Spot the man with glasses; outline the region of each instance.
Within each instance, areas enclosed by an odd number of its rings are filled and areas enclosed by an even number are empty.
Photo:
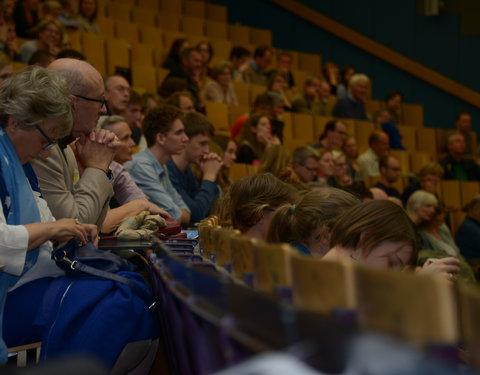
[[[318,173],[318,161],[320,158],[318,152],[313,148],[309,146],[304,146],[298,148],[294,150],[292,161],[293,165],[293,169],[296,175],[302,182],[307,183],[314,181]]]
[[[401,200],[401,196],[397,189],[393,186],[397,181],[401,174],[401,166],[398,160],[394,156],[385,155],[379,159],[380,179],[374,187],[376,187],[382,190],[390,197],[395,197]]]
[[[123,77],[118,75],[114,75],[105,79],[105,98],[107,102],[112,115],[120,115],[124,116],[125,112],[127,109],[130,99],[130,85],[127,80]]]
[[[107,113],[107,109],[105,104],[103,80],[98,71],[86,62],[74,59],[58,59],[50,64],[49,69],[60,73],[66,80],[69,87],[74,115],[72,131],[69,137],[59,140],[58,145],[53,145],[52,141],[39,129],[48,142],[43,153],[44,159],[35,161],[33,166],[37,175],[42,194],[46,200],[53,214],[57,219],[64,218],[77,218],[80,222],[100,225],[104,220],[110,199],[113,194],[112,182],[113,178],[109,167],[118,146],[118,140],[114,133],[104,129],[96,129],[99,116]],[[73,150],[67,145],[75,140],[76,151],[82,166],[78,165]]]
[[[313,148],[324,148],[330,151],[337,150],[337,151],[341,150],[344,144],[345,140],[347,136],[347,127],[342,121],[338,120],[332,120],[326,123],[323,133],[320,135],[319,142],[312,145]]]

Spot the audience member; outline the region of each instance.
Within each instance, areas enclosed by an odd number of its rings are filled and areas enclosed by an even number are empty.
[[[285,204],[295,202],[297,192],[293,187],[281,181],[270,174],[256,174],[238,180],[232,184],[229,194],[228,212],[234,228],[240,230],[245,237],[255,238],[265,240],[271,219],[276,209]]]
[[[421,189],[435,195],[438,200],[437,192],[437,188],[439,183],[443,176],[444,172],[443,167],[439,164],[435,162],[428,162],[418,173],[418,179],[410,184],[406,189],[405,187],[402,197],[402,199],[405,206],[410,196],[416,191]]]
[[[59,17],[62,11],[62,6],[58,1],[54,0],[47,0],[43,2],[41,9],[41,14],[40,18],[43,20],[58,20]]]
[[[291,71],[293,59],[292,55],[288,52],[284,51],[280,51],[276,50],[276,68],[270,71],[268,75],[272,75],[274,73],[281,73],[286,79],[287,88],[292,89],[295,85],[295,83],[293,75]]]
[[[454,133],[448,139],[448,155],[440,161],[440,163],[444,169],[444,178],[448,180],[473,181],[480,181],[480,167],[474,160],[465,158],[464,157],[466,147],[464,135],[460,133]]]
[[[325,77],[325,81],[328,85],[329,93],[334,94],[336,93],[336,89],[338,85],[340,82],[340,71],[338,65],[334,62],[329,61],[325,63],[322,69],[323,76]]]
[[[328,83],[315,76],[311,75],[306,79],[303,92],[297,93],[292,100],[292,106],[296,112],[313,114],[323,116],[331,116],[331,111],[327,106],[326,100],[328,97],[330,90]]]
[[[281,143],[280,142],[277,136],[272,135],[269,117],[262,114],[255,114],[249,117],[239,136],[237,141],[238,145],[237,158],[237,162],[242,163],[258,165],[261,158],[265,150],[272,145]]]
[[[198,43],[196,47],[199,50],[202,57],[202,67],[200,75],[200,82],[202,82],[200,86],[203,87],[206,79],[212,74],[211,69],[209,65],[213,57],[214,52],[210,42],[206,41],[201,41],[203,42]]]
[[[391,90],[387,95],[385,99],[385,104],[384,108],[389,112],[390,116],[390,120],[397,124],[402,123],[401,118],[401,108],[403,100],[403,93],[397,90]]]
[[[426,237],[426,233],[422,233],[422,228],[430,227],[430,232],[438,235],[438,228],[443,220],[443,215],[436,215],[436,209],[438,202],[436,198],[433,194],[420,190],[418,190],[410,196],[407,202],[406,211],[412,221],[416,226],[421,240],[420,247],[420,252],[418,258],[418,264],[424,267],[433,265],[444,269],[442,273],[449,281],[456,281],[456,274],[460,273],[460,277],[468,279],[472,276],[472,272],[469,266],[461,259],[453,256],[448,252],[438,250],[440,237],[436,243],[436,249],[431,242],[432,236]],[[436,250],[434,252],[428,251],[428,249]]]
[[[347,98],[348,92],[348,83],[351,77],[355,74],[355,69],[350,66],[346,66],[342,69],[341,73],[341,77],[340,82],[337,87],[336,90],[336,94],[338,98],[339,99],[343,99]]]
[[[202,112],[204,111],[204,105],[200,97],[201,71],[202,71],[203,63],[202,56],[200,50],[196,48],[186,48],[181,55],[181,64],[175,68],[172,68],[170,72],[164,80],[164,84],[173,78],[177,78],[184,79],[187,83],[187,89],[191,94],[194,100],[194,105],[196,110]]]
[[[164,102],[163,98],[161,98],[158,94],[145,92],[141,95],[143,102],[143,104],[145,111],[144,115],[148,114],[148,112],[152,109],[157,107],[162,103]],[[192,106],[193,108],[193,104],[192,102]]]
[[[172,77],[167,80],[163,82],[158,91],[158,94],[160,98],[165,98],[165,99],[169,97],[176,92],[181,91],[186,91],[188,87],[188,84],[186,80],[182,78]]]
[[[61,3],[62,8],[61,12],[57,19],[63,24],[66,29],[73,30],[77,30],[78,28],[76,19],[78,16],[77,12],[77,8],[78,2],[71,0],[66,0]]]
[[[18,37],[23,38],[28,38],[32,37],[34,33],[33,30],[40,22],[40,19],[38,14],[39,0],[20,0],[16,2],[14,10],[13,17],[15,21],[16,27],[16,33]]]
[[[113,116],[103,116],[99,122],[100,128],[108,130],[114,133],[118,137],[119,145],[114,156],[114,160],[110,165],[114,179],[113,183],[114,195],[109,203],[109,209],[103,222],[100,229],[101,233],[109,233],[117,229],[120,224],[130,217],[134,216],[146,210],[153,214],[159,214],[165,217],[170,217],[167,213],[154,204],[148,201],[142,190],[138,187],[122,164],[132,159],[132,149],[135,144],[131,136],[132,132],[124,117],[115,115]],[[83,173],[82,161],[76,158],[80,168],[79,172],[81,177]]]
[[[321,188],[307,193],[297,200],[296,204],[292,204],[288,203],[279,207],[274,213],[269,226],[267,234],[267,241],[275,243],[289,243],[301,253],[310,256],[322,258],[329,250],[330,232],[338,217],[349,208],[360,202],[351,194],[341,190],[333,188]]]
[[[243,82],[261,85],[267,85],[267,74],[266,70],[270,64],[273,56],[273,53],[271,48],[265,45],[263,45],[256,48],[254,52],[253,57],[250,62],[250,66],[243,72]]]
[[[148,146],[147,150],[134,155],[132,161],[125,165],[133,179],[154,204],[164,209],[174,218],[180,220],[182,224],[189,225],[191,218],[190,210],[171,183],[166,165],[171,156],[182,153],[185,149],[188,139],[181,119],[182,111],[172,106],[166,105],[151,110],[145,118],[143,124],[143,130]]]
[[[464,136],[466,144],[465,153],[469,155],[472,154],[472,138],[470,132],[472,124],[471,117],[470,113],[466,111],[462,111],[457,114],[455,125],[456,130]]]
[[[348,168],[345,155],[342,151],[334,154],[334,178],[335,182],[334,187],[342,187],[350,185],[352,182],[352,178],[348,174]]]
[[[335,117],[350,118],[361,120],[368,120],[368,118],[365,109],[365,103],[367,96],[369,82],[369,78],[364,74],[354,74],[349,81],[349,91],[346,98],[340,99],[339,98],[333,110],[333,114]]]
[[[259,113],[269,117],[272,134],[282,140],[284,123],[280,121],[280,117],[283,112],[283,101],[281,96],[273,92],[267,92],[257,96],[254,102],[252,110],[250,114],[247,113],[237,118],[230,128],[230,131],[232,138],[237,139],[237,138],[244,126],[250,115],[254,113]]]
[[[388,200],[389,197],[385,191],[377,187],[372,187],[368,190],[371,192],[373,201],[374,200]]]
[[[199,113],[191,113],[183,116],[182,121],[184,125],[186,134],[189,140],[185,148],[181,153],[173,155],[167,163],[168,173],[173,186],[187,205],[191,214],[191,219],[190,224],[194,224],[205,218],[208,214],[212,203],[219,192],[216,184],[217,176],[222,166],[222,161],[220,157],[214,153],[210,152],[209,144],[214,134],[214,130],[213,126],[205,116]],[[202,175],[202,182],[199,184],[189,164],[193,164],[200,168]]]
[[[301,182],[295,174],[292,168],[292,155],[288,148],[282,145],[273,145],[266,149],[262,157],[258,172],[259,173],[270,173],[284,182],[294,186],[298,189],[307,189],[307,186]]]
[[[230,53],[229,60],[232,67],[232,81],[239,82],[243,81],[243,73],[248,69],[249,65],[249,59],[251,55],[249,50],[241,46],[234,46]]]
[[[223,164],[221,169],[218,175],[217,183],[222,190],[230,186],[232,182],[229,177],[229,171],[233,164],[236,160],[237,146],[236,142],[231,138],[225,135],[221,134],[216,134],[213,138],[214,144],[218,145],[221,151],[219,155],[222,159]]]
[[[177,91],[170,96],[167,100],[166,103],[170,105],[174,106],[180,109],[182,113],[186,114],[196,112],[193,101],[193,97],[189,91]]]
[[[373,200],[360,203],[345,211],[336,221],[330,233],[330,249],[323,258],[327,260],[344,260],[356,262],[372,268],[402,270],[409,266],[414,267],[416,262],[418,247],[416,232],[415,228],[405,211],[395,204],[387,200]]]
[[[358,155],[358,151],[356,139],[350,136],[347,136],[342,149],[346,156],[348,175],[354,180],[356,179],[356,175],[360,172],[360,168],[357,162]]]
[[[135,91],[131,89],[129,101],[127,107],[123,112],[123,116],[126,120],[131,130],[132,134],[131,136],[136,145],[138,145],[138,151],[144,151],[146,148],[146,141],[141,131],[142,127],[142,123],[145,116],[144,113],[145,111],[143,98]]]
[[[382,129],[389,137],[390,145],[390,149],[401,150],[405,149],[401,142],[402,141],[402,137],[397,126],[391,119],[391,115],[387,108],[382,108],[376,115],[375,120],[377,127]]]
[[[0,53],[0,84],[10,77],[13,73],[13,65],[12,61],[9,56],[1,52]]]
[[[456,241],[463,257],[474,263],[479,264],[476,260],[480,258],[480,250],[479,246],[480,242],[480,195],[476,195],[469,203],[467,209],[467,215],[457,231],[456,237]]]
[[[267,85],[267,92],[274,92],[281,96],[285,110],[291,110],[291,106],[290,102],[285,91],[287,88],[287,82],[284,73],[276,72],[272,72],[274,73],[270,73]]]
[[[57,146],[53,146],[50,150],[50,156],[45,160],[36,160],[33,166],[37,175],[42,193],[48,204],[55,218],[76,218],[81,222],[101,225],[105,216],[109,201],[113,193],[112,181],[113,177],[109,167],[118,146],[118,140],[114,134],[105,130],[95,129],[100,115],[106,114],[103,80],[99,72],[88,63],[83,61],[72,59],[60,59],[54,61],[48,68],[57,72],[66,78],[72,100],[72,105],[74,112],[74,119],[71,136],[61,140]],[[85,168],[83,175],[79,177],[79,168],[72,150],[68,145],[77,137],[76,148]]]
[[[182,60],[181,58],[183,51],[190,47],[188,39],[184,38],[179,38],[174,40],[171,46],[167,56],[165,60],[162,65],[162,69],[175,70],[181,69],[182,65]]]
[[[367,176],[380,176],[379,164],[378,163],[379,159],[387,153],[389,149],[389,140],[388,136],[385,132],[381,131],[374,131],[369,138],[369,149],[364,153],[359,156],[357,160],[360,170],[356,177],[356,178],[360,180]]]
[[[0,41],[0,49],[6,54],[14,61],[21,62],[21,57],[19,48],[17,44],[17,37],[15,27],[15,21],[11,18],[6,18],[4,22],[5,22],[5,39]]]
[[[80,0],[79,3],[78,16],[76,20],[77,25],[80,30],[91,33],[98,34],[100,33],[100,29],[96,21],[97,18],[98,6],[97,0]]]
[[[313,148],[309,146],[304,146],[295,149],[292,158],[293,170],[298,178],[305,183],[309,183],[313,181],[317,178],[318,172],[318,161],[320,157],[319,153]]]
[[[131,94],[129,82],[122,76],[118,75],[113,75],[105,79],[105,100],[107,101],[108,107],[112,115],[123,115],[127,109],[130,99],[130,94]]]
[[[399,161],[393,156],[387,155],[383,155],[379,160],[380,179],[374,186],[381,189],[390,197],[395,197],[401,200],[401,196],[398,190],[393,186],[397,181],[401,175],[401,167]]]
[[[366,187],[364,182],[362,181],[355,181],[349,185],[342,188],[342,190],[344,190],[350,193],[360,200],[362,201],[373,200],[374,198],[372,192]]]
[[[63,39],[64,33],[63,27],[59,21],[55,20],[44,20],[36,28],[37,38],[24,43],[20,48],[21,61],[27,64],[35,51],[42,50],[50,52],[52,55],[56,56],[60,51],[61,43]]]
[[[222,61],[214,66],[211,72],[213,80],[209,81],[205,86],[203,95],[205,101],[209,101],[228,104],[238,105],[238,101],[234,90],[231,81],[231,67],[229,63]]]
[[[320,135],[319,142],[312,145],[312,147],[317,148],[324,148],[330,151],[339,151],[343,148],[345,140],[347,136],[347,128],[345,124],[340,120],[331,120],[326,123],[323,133]]]
[[[334,174],[334,168],[335,168],[332,154],[329,150],[325,149],[319,149],[318,172],[318,181],[324,182],[325,186],[335,186],[335,180],[333,176]]]

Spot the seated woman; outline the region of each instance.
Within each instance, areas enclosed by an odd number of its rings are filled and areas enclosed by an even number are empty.
[[[456,259],[460,267],[460,272],[458,277],[466,281],[475,281],[475,277],[471,268],[461,255],[455,243],[449,230],[444,221],[445,217],[445,211],[443,205],[439,203],[436,197],[432,194],[422,190],[418,190],[410,196],[406,208],[408,214],[414,223],[417,225],[420,238],[420,251],[418,257],[418,263],[420,266],[435,259]]]
[[[237,144],[233,139],[228,136],[220,134],[218,134],[213,137],[214,146],[211,145],[212,152],[217,152],[215,149],[215,144],[219,149],[218,155],[222,158],[223,164],[221,169],[218,175],[218,179],[217,183],[220,187],[222,191],[232,184],[232,182],[229,177],[229,171],[233,164],[237,158],[236,154],[237,150]]]
[[[55,220],[40,193],[37,180],[29,161],[38,156],[47,157],[56,140],[70,133],[73,119],[72,108],[66,83],[57,73],[38,67],[26,68],[0,85],[0,113],[3,128],[0,132],[0,201],[0,263],[5,265],[4,272],[0,277],[2,287],[3,338],[8,346],[13,346],[42,341],[42,358],[79,354],[92,356],[102,360],[105,365],[112,368],[123,349],[138,341],[153,349],[151,338],[158,336],[155,320],[146,303],[130,286],[97,277],[74,278],[66,276],[51,258],[52,245],[50,241],[70,236],[78,237],[84,243],[90,238],[96,240],[96,228],[92,225],[83,225],[72,219]],[[131,272],[122,272],[118,274],[129,279],[149,295],[149,289],[140,275]]]
[[[423,190],[435,195],[438,199],[437,192],[437,187],[441,180],[444,174],[444,169],[439,163],[435,162],[428,162],[419,172],[416,181],[413,181],[409,186],[405,188],[402,196],[402,200],[405,207],[409,198],[415,191],[419,190]]]
[[[78,12],[79,14],[77,18],[76,23],[79,29],[90,33],[100,34],[100,29],[96,21],[97,17],[97,11],[98,5],[97,0],[79,0]]]
[[[271,124],[268,116],[261,114],[257,114],[250,116],[243,127],[237,140],[239,147],[237,154],[237,162],[256,165],[259,165],[259,161],[262,157],[265,150],[272,145],[276,144],[280,144],[278,137],[272,135]]]
[[[296,198],[297,190],[291,186],[284,183],[270,174],[258,174],[245,177],[235,182],[231,187],[223,202],[227,209],[233,227],[240,230],[245,236],[253,238],[265,239],[272,216],[276,208],[287,203],[291,204]]]
[[[338,187],[342,187],[350,185],[353,182],[351,177],[348,174],[348,167],[347,163],[346,156],[343,152],[336,152],[334,158],[334,173],[335,185]]]
[[[200,73],[199,81],[200,83],[200,87],[204,87],[206,83],[211,75],[211,69],[209,65],[213,57],[214,53],[212,45],[207,41],[202,41],[195,46],[200,52],[202,59],[202,67]]]
[[[34,53],[39,50],[43,50],[48,52],[55,56],[60,52],[61,44],[63,40],[64,32],[63,27],[59,21],[55,20],[42,21],[36,28],[37,34],[37,39],[31,40],[23,44],[20,48],[21,61],[27,64]]]
[[[291,110],[292,106],[287,96],[286,91],[288,87],[287,80],[285,74],[279,72],[275,72],[270,75],[268,80],[267,87],[268,91],[272,91],[277,93],[281,96],[283,100],[283,104],[286,110]]]
[[[238,105],[238,100],[237,100],[235,92],[231,83],[231,67],[228,62],[222,61],[214,66],[212,70],[212,76],[213,80],[209,81],[205,86],[204,91],[204,100],[209,101],[228,104]]]
[[[267,241],[275,243],[289,243],[303,254],[315,257],[323,257],[330,249],[329,245],[330,231],[337,218],[345,211],[351,207],[361,202],[351,194],[341,190],[327,187],[311,191],[302,196],[294,205],[290,204],[286,204],[278,208],[275,212],[270,223],[267,235]]]
[[[333,159],[332,153],[326,149],[318,150],[320,157],[318,164],[318,181],[324,186],[328,186],[337,187],[336,182],[334,178],[334,169],[335,167]]]
[[[330,233],[330,249],[323,259],[345,259],[361,263],[372,268],[402,270],[416,265],[418,246],[415,227],[403,209],[388,200],[373,200],[360,203],[345,211],[337,220]]]
[[[179,38],[174,40],[171,46],[168,54],[165,60],[162,65],[163,69],[173,70],[178,69],[181,65],[181,57],[180,59],[181,54],[185,49],[190,47],[188,39],[184,38]],[[169,94],[165,96],[169,96]]]

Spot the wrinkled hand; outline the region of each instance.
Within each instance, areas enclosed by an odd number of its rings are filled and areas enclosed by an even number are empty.
[[[203,174],[203,179],[208,180],[213,182],[215,181],[220,170],[223,164],[222,159],[216,153],[211,152],[211,153],[204,155],[200,163],[200,168]]]
[[[52,239],[56,239],[64,237],[73,236],[79,239],[84,243],[88,243],[88,237],[90,237],[92,242],[96,245],[98,240],[97,235],[97,227],[92,224],[83,224],[79,223],[76,219],[64,218],[50,223],[50,225],[54,226],[54,231],[55,233]]]
[[[88,138],[83,139],[82,143],[82,136],[76,144],[77,153],[80,158],[82,163],[85,168],[92,167],[98,168],[106,171],[112,161],[116,151],[120,144],[119,140],[114,133],[104,129],[95,129],[89,134]]]
[[[456,282],[456,276],[460,271],[460,267],[461,263],[458,259],[451,257],[444,258],[433,260],[427,260],[424,264],[422,268],[417,271],[419,274],[426,275],[424,274],[433,275],[439,275],[451,282]]]
[[[159,215],[162,217],[166,219],[171,217],[169,213],[151,202],[148,202],[147,209],[152,215]]]

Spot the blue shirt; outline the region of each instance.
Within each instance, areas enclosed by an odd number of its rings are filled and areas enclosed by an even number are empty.
[[[126,168],[135,182],[149,198],[153,203],[167,211],[174,219],[180,219],[181,215],[181,208],[189,212],[190,210],[173,186],[170,180],[167,168],[161,165],[149,149],[145,151],[135,154],[131,162],[125,163]]]
[[[168,169],[171,182],[173,186],[181,196],[183,200],[189,208],[191,213],[191,225],[203,219],[208,215],[210,207],[213,201],[218,194],[218,188],[216,183],[204,179],[200,185],[197,181],[190,166],[188,166],[185,172],[182,172],[175,163],[171,157],[166,165]]]

